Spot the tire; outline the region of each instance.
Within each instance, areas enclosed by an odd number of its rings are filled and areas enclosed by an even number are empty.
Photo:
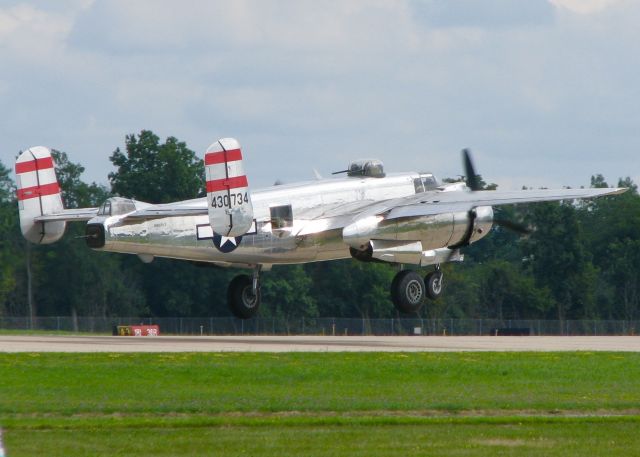
[[[425,276],[424,281],[426,288],[426,294],[430,299],[434,300],[438,298],[442,293],[444,284],[443,283],[443,275],[441,271],[433,271]]]
[[[410,270],[403,270],[394,277],[391,287],[391,297],[394,305],[400,312],[410,314],[415,313],[420,310],[423,305],[426,292],[425,284],[422,278],[417,272]]]
[[[260,289],[255,296],[252,291],[253,283],[252,278],[247,275],[237,275],[229,284],[227,293],[228,305],[233,315],[240,319],[250,319],[257,313],[260,305]]]

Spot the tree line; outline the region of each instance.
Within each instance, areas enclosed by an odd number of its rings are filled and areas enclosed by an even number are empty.
[[[623,195],[579,202],[555,202],[493,208],[498,218],[520,221],[533,229],[531,234],[523,237],[497,226],[489,236],[464,249],[465,262],[443,265],[446,289],[441,298],[429,302],[419,313],[428,318],[573,319],[640,319],[640,196],[632,180],[626,177],[615,184],[631,189]],[[219,268],[207,268],[187,262],[156,258],[151,264],[144,264],[135,256],[90,251],[84,243],[84,223],[69,223],[64,238],[55,244],[43,246],[29,245],[20,234],[13,172],[0,162],[0,316],[50,315],[95,316],[230,316],[226,303],[226,286],[237,271]],[[109,157],[116,170],[108,174],[109,187],[82,181],[83,165],[71,162],[65,152],[54,151],[57,174],[66,208],[99,206],[109,196],[118,195],[156,204],[204,196],[204,162],[184,143],[171,136],[162,143],[157,135],[147,130],[126,136],[124,149],[117,148]],[[261,317],[398,317],[389,297],[389,286],[397,269],[392,265],[348,260],[275,267],[263,275]],[[602,175],[594,175],[589,182],[590,187],[609,187]],[[496,188],[495,184],[484,184],[485,188]]]

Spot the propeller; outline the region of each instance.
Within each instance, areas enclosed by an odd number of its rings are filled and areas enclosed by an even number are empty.
[[[514,232],[520,235],[528,235],[532,233],[532,229],[522,224],[518,223],[505,219],[495,219],[494,217],[493,222],[494,224],[506,229]]]
[[[466,186],[473,192],[482,190],[480,183],[480,177],[475,171],[471,157],[470,149],[466,148],[462,150],[463,163],[466,179]],[[458,250],[460,248],[468,245],[472,235],[473,231],[474,222],[476,214],[472,208],[469,212],[469,226],[467,231],[460,242],[455,245],[449,247],[451,251],[445,262],[448,262]],[[527,235],[532,232],[530,228],[522,224],[505,219],[497,218],[493,218],[493,224],[514,232],[520,235]]]
[[[465,172],[466,180],[466,184],[472,191],[476,191],[481,190],[479,178],[475,171],[470,155],[470,149],[466,148],[462,150],[463,158],[463,164]]]
[[[466,185],[473,191],[481,190],[479,175],[476,174],[471,157],[471,152],[468,148],[462,149],[463,163],[466,179]],[[493,219],[494,224],[522,235],[527,235],[532,232],[530,228],[524,225],[505,219]]]

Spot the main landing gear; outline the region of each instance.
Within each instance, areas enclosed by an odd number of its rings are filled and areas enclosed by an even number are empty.
[[[438,264],[435,271],[428,273],[423,279],[419,273],[413,270],[403,270],[396,274],[391,285],[391,294],[392,300],[395,306],[400,312],[408,314],[416,313],[423,305],[425,298],[436,299],[441,295],[443,287],[443,275]]]
[[[260,277],[261,265],[257,265],[254,270],[252,277],[245,274],[239,275],[233,278],[228,287],[227,294],[228,305],[233,315],[238,318],[243,319],[248,319],[253,317],[258,311],[260,304]]]

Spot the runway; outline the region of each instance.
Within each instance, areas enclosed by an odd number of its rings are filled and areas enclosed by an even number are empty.
[[[478,351],[611,351],[640,352],[640,336],[586,336],[574,337],[552,336],[503,337],[479,336],[334,336],[170,336],[148,337],[90,336],[32,336],[0,335],[0,352],[10,353],[21,352],[75,352],[80,353],[103,352],[299,352],[451,352]]]

